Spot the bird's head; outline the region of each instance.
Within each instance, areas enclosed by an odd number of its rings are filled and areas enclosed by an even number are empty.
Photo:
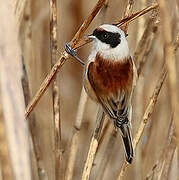
[[[104,25],[101,25],[93,31],[94,32],[90,35],[88,37],[93,40],[94,44],[93,44],[94,46],[93,51],[99,52],[104,58],[113,59],[119,59],[124,58],[129,56],[129,51],[128,44],[126,39],[125,34],[121,29],[114,25],[106,24],[102,24]]]

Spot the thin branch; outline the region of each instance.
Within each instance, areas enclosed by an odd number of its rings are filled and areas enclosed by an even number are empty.
[[[147,17],[143,16],[142,17],[138,19],[137,32],[137,36],[136,40],[138,41],[141,37],[141,33],[142,35],[144,31],[145,21],[146,23],[146,18]],[[147,0],[139,0],[138,3],[138,4],[142,9],[146,7],[147,5]]]
[[[93,20],[94,18],[97,14],[103,5],[104,5],[105,1],[106,0],[98,0],[98,1],[95,6],[92,10],[91,12],[87,18],[83,23],[76,34],[75,35],[70,43],[71,47],[74,48],[75,48],[78,43],[79,40],[85,32],[86,30],[89,26]]]
[[[33,55],[31,33],[32,33],[31,24],[31,1],[28,1],[26,5],[24,16],[24,33],[23,48],[24,46],[23,55],[22,61],[23,67],[22,86],[24,95],[25,105],[26,106],[27,106],[30,100],[31,96],[29,81],[26,69],[27,64],[32,61]],[[47,174],[44,168],[44,164],[43,164],[39,146],[36,134],[36,122],[35,115],[33,112],[32,114],[29,118],[29,122],[28,120],[29,126],[29,132],[30,130],[33,145],[33,149],[34,153],[35,165],[33,166],[32,164],[32,168],[36,168],[37,166],[37,173],[40,180],[47,179]],[[33,172],[35,172],[35,169],[33,169]]]
[[[62,52],[60,57],[56,64],[53,67],[50,72],[45,79],[41,85],[39,89],[27,107],[25,111],[25,116],[27,117],[34,108],[39,101],[42,96],[43,95],[53,79],[55,77],[59,70],[65,62],[69,57],[69,56],[66,52]],[[72,48],[76,49],[90,42],[87,37],[81,38],[87,28],[93,19],[94,17],[100,9],[105,1],[106,0],[99,0],[95,7],[92,11],[90,15],[88,17],[84,22],[81,27],[76,34],[72,40],[70,44],[71,44]],[[143,9],[143,10],[137,13],[132,15],[129,18],[121,20],[119,24],[118,22],[118,26],[120,26],[126,23],[132,22],[135,19],[140,16],[145,14],[153,9],[157,8],[158,5],[157,4],[150,6],[147,10]]]
[[[138,73],[140,73],[141,69],[141,65],[144,64],[146,58],[144,58],[144,56],[147,57],[151,49],[150,47],[148,51],[147,44],[151,45],[152,42],[154,38],[153,34],[156,33],[157,29],[158,22],[157,21],[158,14],[157,13],[154,9],[152,12],[152,13],[149,18],[147,22],[147,24],[142,36],[138,44],[133,57],[134,61],[135,62]]]
[[[105,19],[107,11],[109,4],[109,0],[105,0],[105,2],[99,14],[100,18],[99,16],[100,24],[103,24],[105,21]]]
[[[85,91],[84,86],[81,91],[81,94],[79,103],[77,112],[76,119],[74,127],[76,130],[80,130],[82,122],[83,116],[85,109],[88,97]]]
[[[152,50],[153,44],[155,43],[155,39],[157,34],[158,27],[156,23],[154,22],[152,23],[150,24],[152,25],[148,25],[153,28],[151,29],[152,28],[148,28],[152,30],[150,31],[152,32],[148,33],[148,36],[144,45],[140,55],[138,58],[139,59],[134,59],[134,61],[136,64],[137,68],[137,72],[138,76],[140,75],[143,68],[143,67],[147,61],[147,59],[149,56]]]
[[[163,73],[161,73],[158,81],[153,93],[152,98],[151,98],[147,107],[144,114],[143,118],[141,122],[138,130],[133,141],[134,150],[135,152],[136,146],[137,146],[142,135],[146,125],[150,118],[152,113],[153,113],[154,107],[157,101],[158,97],[159,94],[161,89],[167,73],[166,74],[166,70],[164,66],[162,72]],[[122,166],[120,172],[120,173],[117,179],[120,180],[122,180],[123,177],[125,172],[127,169],[129,164],[125,161]]]
[[[164,0],[158,0],[159,4],[160,14],[161,18],[161,22],[162,28],[161,27],[162,35],[162,36],[164,40],[164,55],[168,72],[169,85],[170,101],[173,112],[174,112],[173,116],[175,124],[177,141],[177,145],[179,146],[179,120],[178,122],[179,112],[178,108],[179,106],[179,100],[178,89],[177,80],[178,76],[177,75],[176,62],[174,52],[174,47],[172,41],[172,32],[171,19],[168,10],[168,5],[166,1]]]
[[[144,103],[144,99],[146,92],[144,89],[145,85],[145,80],[143,77],[139,77],[140,75],[139,70],[138,73],[138,78],[140,78],[140,82],[136,83],[138,84],[135,88],[135,94],[133,99],[133,103],[134,105],[137,104],[137,106],[135,106],[135,110],[133,116],[134,117],[135,115],[135,124],[138,124],[143,115],[144,109],[145,111]],[[135,34],[137,28],[137,36],[133,38],[136,40],[136,47],[138,47],[140,41],[142,36],[147,28],[146,26],[149,26],[148,22],[154,10],[156,9],[152,10],[149,16],[150,17],[143,16],[139,18],[138,18],[136,26],[138,27],[132,32]],[[142,143],[140,143],[139,146],[138,150],[135,154],[135,161],[133,162],[134,168],[133,166],[134,172],[134,179],[142,179],[143,170],[142,151]],[[143,9],[144,8],[147,6],[147,0],[140,0],[138,1],[137,2],[138,6]],[[142,61],[138,60],[139,62],[143,62],[145,63],[142,63],[142,66],[137,66],[142,68],[140,69],[143,70],[144,65],[147,61],[147,60],[151,61],[150,60],[149,58],[144,58],[144,61],[143,60],[143,59],[140,55]],[[149,42],[147,43],[150,47],[150,44],[152,47],[153,43],[151,43],[156,41],[155,40],[151,40],[150,42],[150,38],[149,37]],[[149,52],[151,51],[151,48],[148,48]],[[143,49],[147,49],[147,45],[146,44],[146,48]],[[144,54],[142,51],[140,52],[143,54]],[[135,65],[136,63],[134,59]],[[148,57],[148,55],[145,56]],[[134,125],[133,123],[132,127]]]
[[[170,170],[171,164],[176,147],[176,144],[174,136],[174,131],[173,114],[171,120],[169,127],[169,131],[168,132],[166,144],[159,158],[155,164],[154,164],[152,169],[150,173],[147,175],[146,180],[151,180],[149,179],[158,180],[167,180]]]
[[[124,13],[124,18],[129,18],[127,17],[131,16],[133,10],[134,0],[128,0],[128,3]],[[126,24],[127,24],[127,23],[126,22]]]
[[[176,148],[177,148],[176,144],[176,140],[173,135],[171,142],[167,148],[166,151],[165,158],[163,164],[164,164],[162,169],[162,173],[160,177],[160,180],[167,180],[169,179],[169,175],[172,163],[172,162]]]
[[[53,66],[56,62],[56,58],[57,46],[57,4],[56,0],[50,0],[50,44],[51,56],[51,60],[52,68]]]
[[[85,165],[83,171],[81,180],[88,180],[89,178],[92,166],[94,160],[98,145],[99,139],[103,125],[104,121],[105,114],[104,113],[101,106],[99,106],[99,108],[96,122],[96,126],[93,134],[91,139],[90,146],[88,152],[87,159],[86,157]]]
[[[32,100],[31,101],[27,107],[25,111],[25,116],[27,117],[34,108],[46,90],[57,73],[62,66],[69,57],[69,56],[65,51],[63,52],[62,52],[60,57],[57,62],[53,67],[50,72],[45,79],[41,85],[39,89]],[[70,43],[71,47],[74,48],[78,45],[79,40],[82,36],[90,24],[101,8],[105,1],[106,0],[98,0],[98,1],[95,6],[92,10],[88,17],[86,19],[81,26],[73,38]]]
[[[117,132],[114,128],[113,131],[111,133],[108,141],[106,147],[104,154],[104,156],[101,161],[100,164],[100,170],[98,174],[97,175],[97,179],[99,180],[103,180],[105,176],[105,172],[107,167],[107,165],[110,159],[112,153],[113,153],[115,142],[116,142]]]
[[[125,10],[124,17],[122,18],[129,18],[131,16],[133,8],[134,2],[133,0],[128,0],[127,6]],[[128,28],[129,22],[126,23],[120,26],[123,31],[127,34],[127,30]]]
[[[78,148],[79,136],[79,130],[80,132],[83,116],[85,109],[87,101],[87,95],[84,89],[85,88],[82,88],[81,93],[80,99],[77,112],[76,119],[74,127],[73,135],[71,141],[70,146],[69,159],[68,157],[67,167],[65,175],[65,180],[71,180],[73,176],[74,164],[75,164],[76,156]]]
[[[47,179],[47,175],[43,165],[41,156],[40,149],[36,135],[35,126],[36,128],[36,122],[34,113],[32,113],[32,114],[29,118],[28,124],[29,122],[29,128],[31,135],[33,145],[34,155],[36,156],[34,156],[37,169],[37,173],[40,180]],[[25,105],[27,105],[29,101],[31,96],[30,94],[29,83],[25,66],[24,61],[23,64],[23,68],[22,85],[24,95]],[[25,55],[24,57],[26,57]],[[34,169],[33,170],[34,172]]]
[[[128,23],[132,22],[133,21],[139,17],[151,11],[152,10],[157,8],[158,6],[158,4],[156,3],[146,8],[144,8],[144,9],[133,14],[132,15],[121,20],[117,23],[114,25],[118,25],[116,26],[120,27],[125,24]]]
[[[41,85],[39,89],[35,95],[26,108],[25,113],[25,117],[27,118],[28,116],[34,108],[39,101],[42,96],[45,92],[48,87],[53,79],[54,79],[58,71],[62,66],[65,62],[68,57],[69,57],[67,53],[63,52],[60,57],[60,58],[57,62],[53,67],[50,72],[45,79]]]
[[[61,160],[62,159],[61,156],[62,155],[60,150],[61,142],[61,128],[60,109],[60,99],[58,83],[58,77],[55,79],[54,80],[52,85],[52,89],[53,115],[54,128],[55,152],[55,176],[56,180],[61,179],[62,179]],[[57,59],[57,53],[56,53],[58,48],[57,47],[57,1],[55,0],[50,0],[50,44],[51,62],[51,66],[52,68],[55,64]]]
[[[99,149],[100,149],[103,142],[108,129],[109,129],[110,123],[110,122],[108,119],[102,130],[100,138],[98,144],[99,144],[97,149],[97,153]]]

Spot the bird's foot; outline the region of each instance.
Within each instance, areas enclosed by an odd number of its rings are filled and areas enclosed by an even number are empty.
[[[73,57],[79,62],[83,65],[85,64],[77,55],[76,51],[71,47],[69,43],[66,43],[65,46],[65,51]]]
[[[73,57],[78,55],[77,54],[75,50],[71,47],[69,43],[66,43],[65,46],[65,51]]]
[[[129,121],[128,118],[120,118],[115,120],[114,121],[114,126],[118,128],[119,128],[124,124],[128,124]]]

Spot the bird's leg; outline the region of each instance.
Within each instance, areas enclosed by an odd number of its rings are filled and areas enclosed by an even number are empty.
[[[71,47],[69,43],[66,43],[65,46],[65,51],[77,60],[80,64],[84,66],[85,64],[77,55],[76,51]]]

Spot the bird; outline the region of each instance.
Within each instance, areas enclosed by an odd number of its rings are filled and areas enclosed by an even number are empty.
[[[120,28],[114,25],[110,24],[104,24],[99,26],[94,30],[92,34],[88,35],[88,38],[92,40],[93,43],[91,52],[90,53],[87,62],[85,63],[77,56],[76,52],[71,47],[68,42],[65,46],[65,51],[78,60],[84,67],[84,87],[86,91],[90,98],[102,106],[103,110],[114,124],[115,129],[119,130],[121,135],[124,148],[126,161],[131,164],[133,159],[134,153],[132,141],[131,128],[132,109],[131,100],[134,88],[136,84],[137,74],[136,68],[130,53],[127,40],[126,35]]]

